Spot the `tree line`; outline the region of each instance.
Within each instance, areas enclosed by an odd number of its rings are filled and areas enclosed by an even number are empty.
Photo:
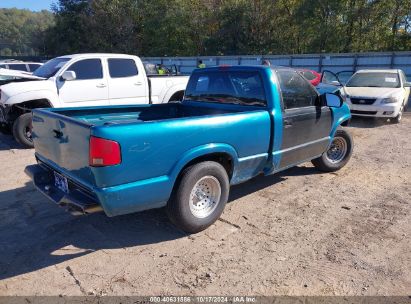
[[[81,52],[119,52],[135,54],[143,56],[184,56],[258,54],[290,54],[332,52],[394,51],[411,50],[411,0],[165,0],[59,0],[52,7],[52,23],[47,14],[41,12],[45,21],[42,27],[37,27],[35,32],[22,28],[24,39],[30,40],[30,36],[41,37],[33,40],[40,42],[44,36],[44,44],[38,43],[33,44],[37,51],[46,55],[57,55]],[[4,19],[0,13],[0,34],[3,35],[1,25]]]
[[[48,46],[48,39],[47,41],[48,30],[54,25],[54,16],[51,12],[46,10],[39,12],[33,12],[28,10],[12,9],[0,9],[0,55],[9,56],[16,56],[27,55],[31,56],[41,54],[45,54]]]

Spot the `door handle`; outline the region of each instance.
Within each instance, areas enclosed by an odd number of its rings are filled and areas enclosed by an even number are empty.
[[[103,88],[106,87],[106,84],[102,83],[95,85],[99,88]]]
[[[142,82],[137,82],[135,83],[134,84],[134,85],[139,86],[143,85],[142,84]]]

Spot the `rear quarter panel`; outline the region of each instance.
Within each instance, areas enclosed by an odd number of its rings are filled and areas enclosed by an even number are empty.
[[[229,153],[236,161],[263,154],[267,155],[270,137],[270,119],[267,111],[254,111],[252,112],[200,117],[176,119],[143,123],[139,125],[129,124],[106,126],[92,128],[92,135],[117,141],[121,144],[122,164],[117,166],[95,169],[96,185],[102,187],[123,184],[151,178],[166,177],[173,181],[183,166],[192,159],[207,153],[224,152]]]
[[[267,161],[270,138],[270,119],[267,111],[257,111],[237,114],[176,119],[144,123],[140,125],[128,124],[91,128],[92,135],[118,141],[121,145],[122,163],[117,166],[97,168],[92,168],[93,174],[96,181],[95,191],[107,215],[111,216],[123,214],[149,209],[163,207],[169,199],[178,175],[187,163],[198,157],[212,153],[225,153],[231,156],[235,165],[231,183],[237,183],[250,178],[262,171]]]

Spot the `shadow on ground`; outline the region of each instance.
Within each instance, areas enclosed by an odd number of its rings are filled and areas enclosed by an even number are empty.
[[[377,118],[371,117],[363,117],[353,116],[350,121],[348,125],[348,127],[364,128],[375,128],[382,127],[387,125],[392,124],[388,119]]]
[[[49,201],[35,190],[31,183],[27,183],[23,188],[0,192],[0,279],[8,278],[34,271],[94,252],[101,249],[125,248],[157,243],[177,239],[187,235],[174,227],[168,220],[164,209],[152,210],[144,212],[111,218],[107,217],[102,213],[79,217],[74,217]],[[230,197],[231,201],[265,188],[284,180],[288,176],[317,174],[314,168],[301,166],[285,171],[281,174],[264,177],[260,176],[248,182],[232,188]],[[73,252],[63,250],[68,246],[73,246],[80,249]]]
[[[15,141],[12,135],[1,132],[0,133],[0,151],[4,150],[17,149],[26,149],[23,147]]]

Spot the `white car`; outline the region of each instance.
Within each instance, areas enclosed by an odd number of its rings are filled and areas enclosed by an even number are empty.
[[[404,71],[395,69],[396,70],[359,70],[349,79],[345,86],[346,100],[351,110],[352,115],[360,116],[388,118],[392,121],[398,123],[400,122],[404,109],[407,105],[410,94],[410,89],[411,83],[407,82]]]
[[[77,54],[54,58],[36,70],[32,75],[23,73],[18,74],[14,71],[17,77],[6,84],[0,86],[0,124],[7,127],[11,127],[15,139],[24,146],[33,147],[31,136],[31,109],[42,107],[73,107],[165,103],[182,100],[189,76],[147,75],[142,62],[138,56],[118,54]]]
[[[19,71],[28,72],[33,72],[38,68],[43,65],[42,63],[34,62],[26,62],[14,60],[3,60],[1,61],[0,62],[0,69],[6,69]]]

